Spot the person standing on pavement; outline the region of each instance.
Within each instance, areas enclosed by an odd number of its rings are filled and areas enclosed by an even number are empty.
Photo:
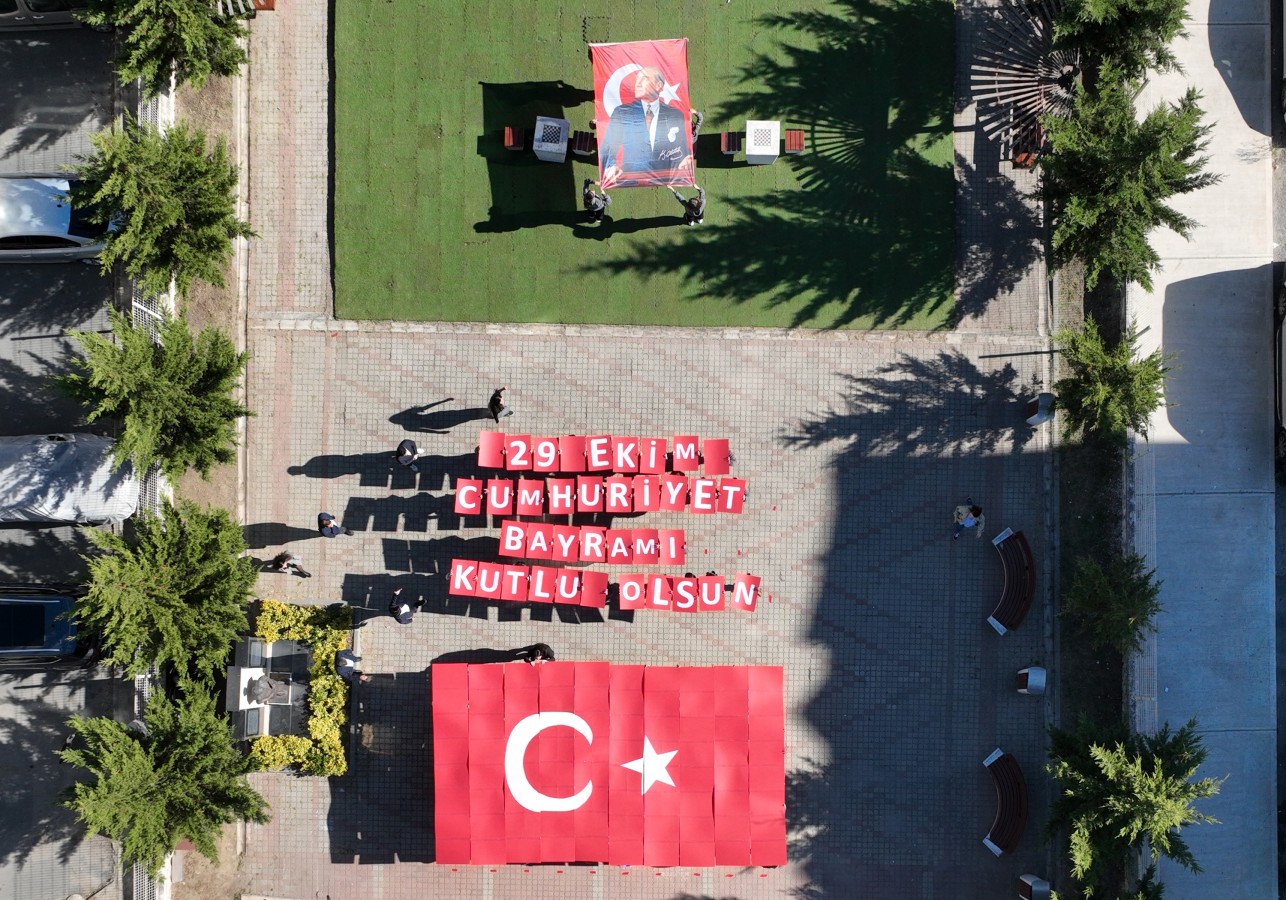
[[[424,599],[419,599],[413,602],[409,601],[403,601],[400,596],[404,589],[400,587],[394,590],[389,606],[389,612],[399,624],[408,625],[412,623],[414,615],[424,604]]]
[[[507,386],[502,386],[494,391],[488,404],[488,411],[498,424],[500,418],[509,416],[513,414],[513,410],[507,407],[503,400],[503,393],[507,390]]]
[[[953,540],[958,538],[963,530],[969,528],[976,528],[975,537],[981,538],[985,527],[982,507],[973,503],[970,497],[965,503],[956,507],[954,515],[954,529]]]
[[[369,681],[370,677],[356,668],[357,662],[362,658],[355,655],[351,649],[345,649],[337,653],[335,665],[337,674],[347,682],[351,682],[355,679],[359,682],[364,683]]]
[[[324,512],[318,514],[318,527],[319,533],[328,538],[333,538],[341,534],[348,535],[353,534],[350,529],[339,524],[335,518],[328,513]]]
[[[419,472],[416,462],[419,456],[417,445],[413,440],[405,439],[398,444],[394,455],[397,460],[402,466],[407,467],[413,472]]]

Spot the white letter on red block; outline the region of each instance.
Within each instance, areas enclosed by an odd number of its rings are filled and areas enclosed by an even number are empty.
[[[452,561],[450,587],[449,594],[467,596],[476,596],[475,578],[477,569],[477,562],[456,559]]]
[[[656,511],[660,509],[660,481],[657,475],[642,474],[633,477],[633,511],[637,512],[650,511]]]
[[[554,527],[554,548],[551,558],[558,561],[567,562],[577,561],[579,545],[579,529],[574,526],[564,526],[560,525]]]
[[[531,440],[530,435],[508,435],[506,439],[506,469],[511,470],[528,470],[532,469],[531,448]]]
[[[556,575],[559,570],[548,567],[532,566],[528,594],[528,600],[534,602],[553,603],[553,588]]]
[[[491,515],[507,515],[512,514],[513,496],[513,481],[505,479],[490,479],[487,483],[487,512]]]
[[[586,443],[587,467],[589,471],[606,471],[611,469],[611,436],[593,436],[588,438]]]
[[[587,562],[605,562],[605,529],[600,526],[585,526],[580,529],[580,561]]]
[[[697,436],[675,435],[674,440],[673,458],[672,467],[674,471],[695,471],[699,465],[698,449],[699,443]]]
[[[721,576],[713,575],[699,578],[701,607],[702,611],[716,611],[725,609],[725,584]]]
[[[639,461],[638,455],[639,447],[639,440],[634,437],[618,437],[613,438],[612,442],[614,461],[613,471],[624,473],[638,473]]]
[[[498,564],[490,563],[478,563],[477,596],[493,599],[499,599],[501,592],[501,584],[504,567]]]
[[[507,521],[501,524],[500,546],[499,551],[501,555],[511,557],[522,557],[526,543],[526,527],[524,523]]]
[[[456,483],[455,503],[454,507],[456,514],[467,515],[480,515],[482,510],[482,493],[483,481],[479,479],[458,479]]]
[[[632,532],[627,529],[611,529],[606,532],[607,554],[607,563],[612,564],[626,564],[633,561],[632,546]]]
[[[645,576],[641,574],[631,574],[622,576],[619,582],[619,605],[622,610],[642,609],[645,605]]]
[[[534,471],[546,473],[558,471],[559,447],[557,439],[553,437],[534,437],[532,443],[533,467]]]
[[[606,486],[606,511],[610,513],[627,513],[632,511],[630,496],[631,481],[630,477],[614,475],[607,478],[605,482]]]
[[[552,553],[552,544],[553,526],[541,523],[529,523],[526,530],[527,538],[526,557],[532,559],[549,559]]]
[[[556,580],[556,594],[555,601],[579,606],[580,594],[580,579],[578,573],[566,570],[560,570]]]
[[[658,532],[654,529],[634,529],[632,533],[633,545],[633,561],[640,564],[654,564],[658,562],[660,554],[658,540]]]
[[[666,469],[667,439],[655,438],[640,439],[640,449],[639,472],[651,474],[662,474]]]
[[[518,515],[540,515],[544,514],[543,501],[544,482],[540,480],[532,479],[519,479],[517,495],[516,511]]]
[[[603,478],[594,476],[577,476],[577,495],[576,512],[603,512],[604,502]]]
[[[658,535],[660,548],[659,563],[663,565],[684,565],[686,560],[686,545],[683,531],[674,529],[660,529]]]
[[[676,611],[691,612],[697,611],[697,602],[698,580],[694,578],[682,578],[674,580],[673,593],[673,606]]]
[[[672,609],[672,590],[669,577],[658,575],[647,575],[648,607],[655,609]]]
[[[739,608],[749,611],[755,611],[758,593],[761,581],[759,577],[744,573],[736,576],[734,583],[731,604],[732,608]]]
[[[662,495],[660,509],[670,511],[680,511],[685,508],[688,490],[688,479],[681,475],[668,474],[662,478]]]
[[[710,515],[716,511],[717,495],[717,481],[711,478],[698,477],[693,480],[690,498],[691,512]]]
[[[741,513],[743,509],[746,483],[744,479],[728,478],[722,478],[719,482],[719,511],[725,513]]]
[[[575,512],[575,479],[549,479],[547,483],[549,498],[549,514],[554,515],[568,515]]]
[[[515,566],[505,565],[504,570],[504,578],[502,588],[501,599],[511,601],[525,601],[527,594],[528,570],[527,566]]]

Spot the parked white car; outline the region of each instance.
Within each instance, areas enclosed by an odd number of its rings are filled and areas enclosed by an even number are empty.
[[[56,176],[0,176],[0,262],[23,263],[80,261],[94,263],[103,247],[104,226],[90,222],[84,212],[74,209],[68,195],[71,182]]]
[[[113,440],[92,434],[50,434],[0,438],[0,523],[79,524],[117,524],[132,516],[138,507],[139,485],[132,467],[128,462],[113,472]]]

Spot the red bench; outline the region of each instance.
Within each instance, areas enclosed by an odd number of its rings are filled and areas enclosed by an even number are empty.
[[[788,154],[796,154],[803,153],[805,149],[805,132],[801,129],[786,129],[785,134],[785,152]]]
[[[991,541],[999,554],[1004,572],[1004,586],[1001,599],[987,621],[1001,635],[1020,626],[1032,606],[1036,584],[1036,575],[1033,555],[1023,532],[1007,528]]]
[[[525,148],[525,139],[526,135],[524,129],[511,126],[505,126],[504,131],[504,146],[506,150],[521,151]]]
[[[721,152],[725,155],[734,155],[742,149],[743,134],[740,132],[732,132],[726,131],[721,133]]]
[[[570,146],[573,153],[578,155],[587,156],[596,153],[596,140],[593,132],[585,131],[574,131],[571,139]]]

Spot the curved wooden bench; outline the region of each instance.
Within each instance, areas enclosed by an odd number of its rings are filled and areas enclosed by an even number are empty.
[[[996,856],[1013,852],[1021,838],[1027,822],[1029,805],[1029,797],[1026,782],[1016,758],[998,748],[982,762],[992,779],[997,794],[997,812],[990,830],[982,842]]]
[[[1004,587],[1000,601],[987,620],[1000,635],[1020,626],[1029,611],[1035,597],[1036,575],[1033,555],[1023,532],[1007,528],[991,541],[1000,557],[1004,571]]]

